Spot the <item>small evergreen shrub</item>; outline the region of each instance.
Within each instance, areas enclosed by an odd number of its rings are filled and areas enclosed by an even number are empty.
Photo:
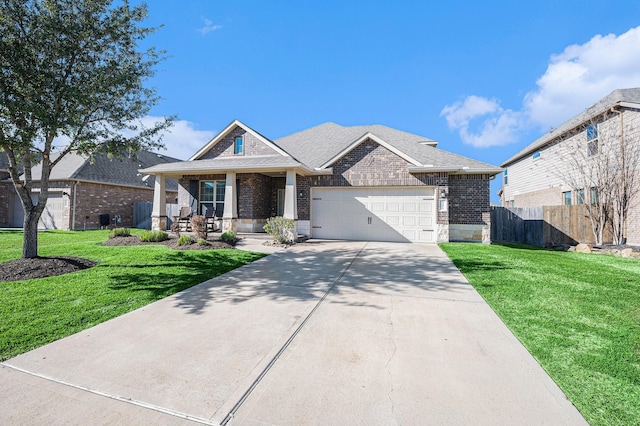
[[[224,242],[231,244],[233,244],[237,241],[237,237],[234,231],[225,231],[220,237],[220,239]]]
[[[293,243],[296,237],[293,232],[294,228],[294,223],[293,219],[289,219],[279,216],[267,219],[264,230],[272,236],[278,243],[285,244],[289,244]]]
[[[207,225],[205,216],[201,215],[194,215],[190,220],[191,226],[196,238],[202,238],[206,240],[207,236]]]
[[[111,230],[109,234],[109,238],[122,237],[128,237],[132,234],[130,234],[130,230],[127,228],[115,228]]]
[[[190,236],[188,235],[181,235],[176,243],[180,246],[186,245],[190,245],[192,242],[192,240]]]
[[[151,231],[147,231],[143,233],[140,237],[141,241],[146,242],[159,242],[164,241],[168,239],[168,235],[166,232],[158,230],[155,230]]]
[[[200,246],[204,246],[208,244],[208,243],[204,238],[200,238],[197,240],[197,244]]]

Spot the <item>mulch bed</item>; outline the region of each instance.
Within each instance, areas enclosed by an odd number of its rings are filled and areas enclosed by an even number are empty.
[[[206,244],[200,245],[194,242],[192,244],[179,246],[177,243],[178,239],[175,237],[171,237],[167,240],[160,242],[145,242],[141,241],[139,236],[120,236],[111,238],[101,244],[104,246],[123,246],[146,245],[164,245],[172,249],[181,250],[199,250],[222,249],[227,249],[234,248],[234,245],[220,240],[207,239]]]
[[[96,263],[86,259],[74,257],[38,257],[26,259],[22,258],[7,262],[1,264],[0,273],[0,281],[10,281],[34,279],[60,275],[94,267]]]

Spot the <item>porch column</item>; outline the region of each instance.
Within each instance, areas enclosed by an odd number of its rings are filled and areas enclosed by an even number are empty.
[[[237,221],[238,217],[237,210],[237,201],[236,178],[236,172],[226,172],[225,198],[222,222],[222,231],[235,231],[237,227]]]
[[[167,225],[166,206],[166,197],[165,176],[161,174],[155,176],[154,192],[152,213],[151,217],[152,221],[151,228],[154,230],[166,230]]]
[[[291,219],[294,221],[293,238],[297,238],[297,222],[298,218],[297,203],[297,197],[296,174],[294,170],[287,170],[286,175],[286,181],[284,203],[284,210],[283,214],[284,218]]]

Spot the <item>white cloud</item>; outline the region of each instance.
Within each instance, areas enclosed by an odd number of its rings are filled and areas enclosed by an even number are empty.
[[[194,154],[215,136],[216,132],[209,130],[197,130],[192,122],[185,120],[176,120],[171,128],[163,133],[162,143],[166,146],[166,150],[158,150],[159,153],[182,160],[186,160]],[[150,128],[154,123],[162,120],[162,117],[147,116],[142,119],[142,124]]]
[[[445,117],[450,128],[458,130],[463,141],[474,146],[483,147],[502,145],[517,141],[518,132],[533,127],[546,131],[551,127],[555,127],[587,108],[615,89],[640,86],[640,27],[636,27],[618,36],[611,34],[605,36],[597,35],[584,44],[577,44],[566,47],[562,53],[551,56],[547,70],[536,82],[536,88],[528,92],[524,97],[521,111],[500,108],[498,100],[469,96],[464,101],[443,108],[441,115]],[[470,130],[471,119],[483,119],[476,132]],[[485,113],[481,107],[473,107],[477,104],[487,106]]]
[[[487,147],[507,144],[516,140],[516,133],[521,122],[521,113],[502,109],[496,100],[472,95],[467,96],[464,100],[445,107],[440,115],[445,117],[450,128],[458,130],[464,143],[478,147]],[[471,130],[472,120],[483,117],[483,120],[476,131]]]
[[[204,22],[204,26],[198,29],[198,33],[199,31],[203,36],[211,32],[218,30],[222,28],[222,26],[223,25],[215,24],[210,20],[206,18],[202,18]]]
[[[537,81],[537,88],[525,96],[524,107],[532,123],[545,129],[560,124],[591,105],[615,89],[640,86],[640,27],[636,27],[619,36],[611,34],[605,36],[597,35],[585,44],[568,46],[561,54],[552,56],[547,70]]]

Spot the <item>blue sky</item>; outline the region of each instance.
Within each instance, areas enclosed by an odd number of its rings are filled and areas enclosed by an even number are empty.
[[[166,154],[185,160],[232,120],[237,118],[272,140],[329,121],[344,125],[382,124],[438,140],[438,148],[497,165],[537,138],[617,88],[640,87],[640,4],[637,0],[473,1],[451,0],[444,2],[416,1],[266,1],[164,0],[149,2],[149,25],[164,25],[148,41],[169,54],[150,83],[163,99],[151,112],[153,116],[175,115],[179,117],[171,133],[165,137]],[[492,187],[492,201],[500,185],[496,181]]]

